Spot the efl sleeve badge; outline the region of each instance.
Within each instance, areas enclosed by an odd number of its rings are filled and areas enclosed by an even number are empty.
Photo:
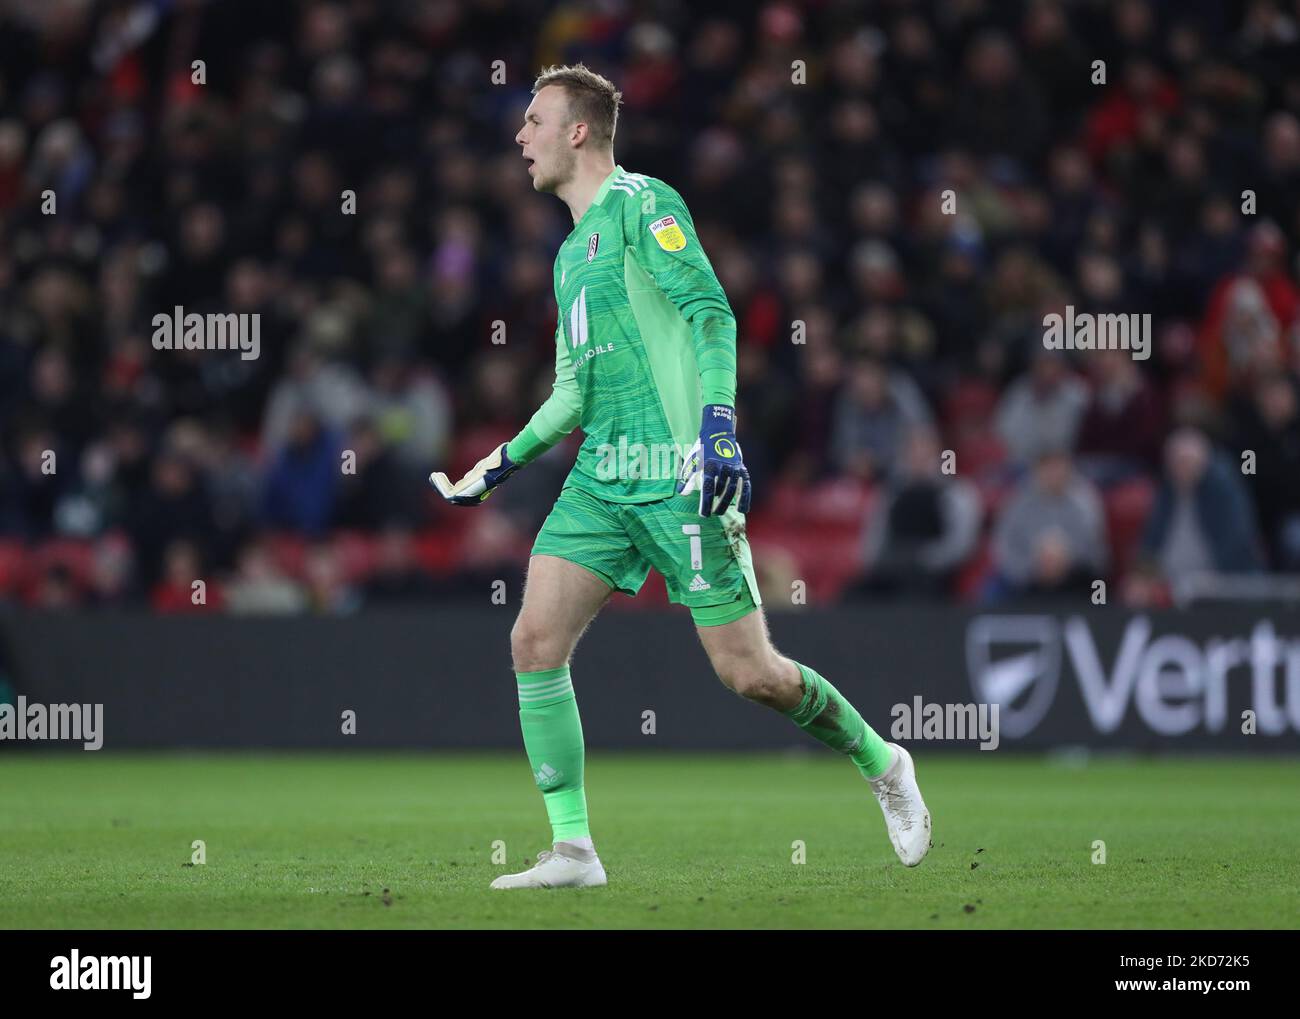
[[[649,227],[650,231],[661,248],[666,251],[673,252],[683,250],[687,244],[686,237],[674,217],[670,215],[662,218],[651,223]]]

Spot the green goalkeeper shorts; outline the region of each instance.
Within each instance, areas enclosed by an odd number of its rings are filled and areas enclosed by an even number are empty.
[[[762,605],[745,530],[745,520],[734,503],[719,517],[700,517],[698,495],[676,496],[649,503],[610,503],[572,485],[563,489],[536,538],[531,554],[560,557],[586,569],[611,587],[632,597],[638,593],[653,566],[664,577],[670,601],[689,607],[695,623],[702,626],[721,625],[737,619]]]

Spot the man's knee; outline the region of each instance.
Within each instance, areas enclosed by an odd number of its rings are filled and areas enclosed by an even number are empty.
[[[521,612],[511,631],[511,648],[515,671],[519,672],[536,671],[563,666],[567,661],[569,652],[565,637],[533,620],[530,616]]]
[[[773,651],[756,655],[736,655],[720,654],[714,657],[713,663],[715,671],[722,682],[737,694],[750,700],[769,705],[778,705],[789,701],[792,691],[792,686],[798,683],[785,662]]]

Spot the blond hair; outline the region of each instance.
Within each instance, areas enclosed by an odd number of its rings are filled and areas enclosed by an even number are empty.
[[[612,145],[622,95],[610,80],[579,63],[574,65],[548,67],[539,74],[532,89],[534,96],[547,86],[557,85],[564,87],[568,103],[569,115],[572,121],[586,123],[593,139],[606,145]]]

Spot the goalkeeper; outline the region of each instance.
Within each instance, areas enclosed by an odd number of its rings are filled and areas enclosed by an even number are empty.
[[[744,529],[751,489],[735,430],[735,320],[680,195],[660,180],[625,171],[613,162],[612,144],[621,97],[611,82],[580,65],[547,69],[538,79],[517,140],[535,190],[554,194],[568,205],[575,225],[554,261],[554,286],[558,309],[554,391],[517,436],[490,453],[457,483],[436,472],[429,480],[452,503],[475,506],[505,480],[580,426],[586,436],[570,473],[532,548],[523,603],[511,635],[524,745],[552,827],[552,845],[530,870],[497,878],[492,888],[604,885],[607,879],[591,838],[584,787],[584,741],[570,670],[570,658],[582,633],[615,591],[636,595],[652,567],[663,575],[671,601],[688,606],[717,677],[735,693],[780,711],[810,735],[850,759],[876,792],[896,854],[908,867],[920,863],[930,846],[930,822],[907,750],[883,741],[835,688],[812,668],[779,655],[770,641]]]

